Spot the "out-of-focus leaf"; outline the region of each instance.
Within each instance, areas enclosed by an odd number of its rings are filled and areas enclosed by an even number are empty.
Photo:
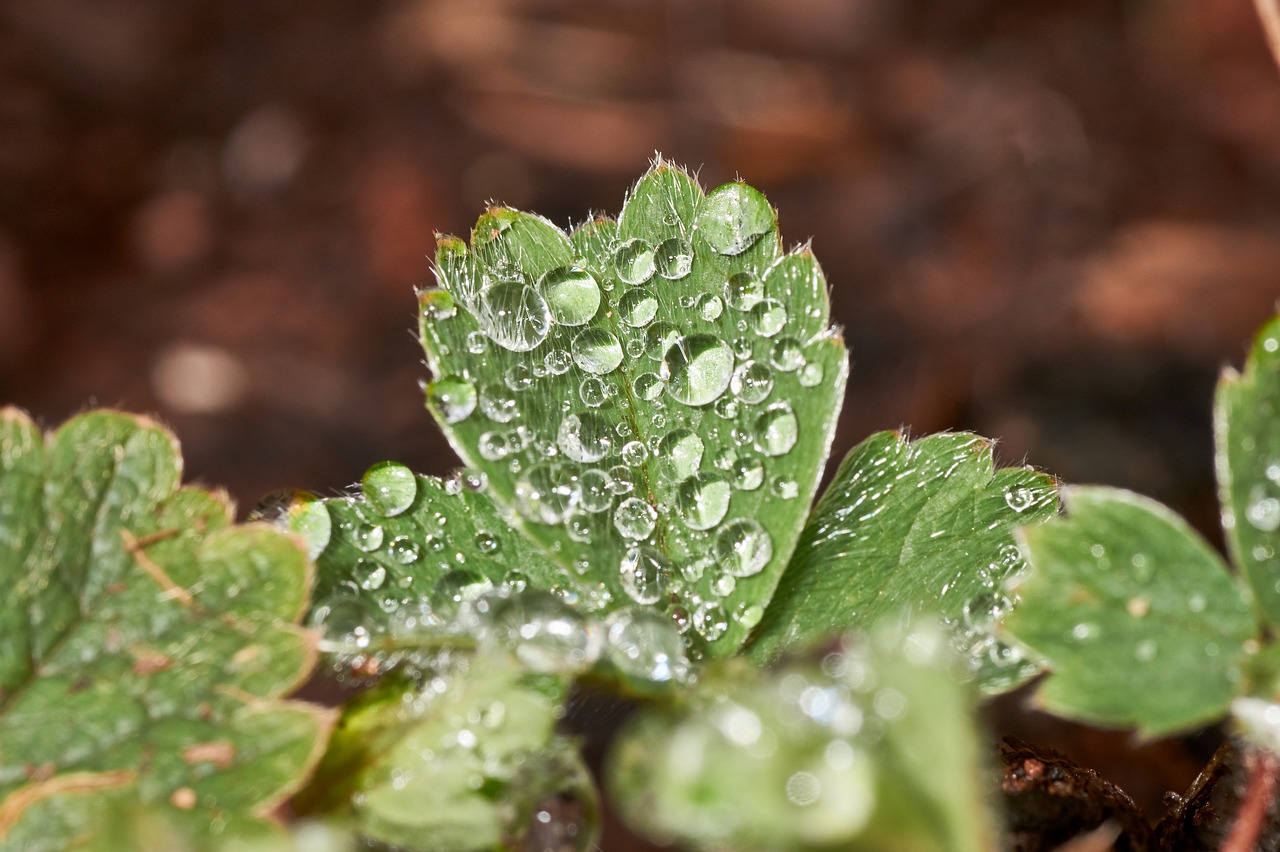
[[[1067,517],[1024,530],[1024,548],[1032,569],[1017,590],[1021,601],[1004,623],[1008,634],[1043,658],[1052,672],[1037,692],[1038,701],[1054,713],[1096,724],[1137,727],[1141,735],[1155,737],[1190,728],[1222,716],[1240,688],[1244,644],[1258,633],[1247,601],[1218,554],[1180,518],[1158,503],[1123,490],[1099,487],[1063,488]]]
[[[757,622],[792,551],[827,454],[846,373],[846,351],[829,325],[825,278],[807,247],[782,253],[773,211],[760,193],[742,183],[726,184],[707,194],[683,171],[661,161],[636,185],[617,221],[595,220],[566,235],[543,218],[507,209],[491,209],[478,221],[469,247],[454,237],[440,239],[436,260],[440,287],[421,294],[421,337],[435,379],[427,388],[428,405],[465,462],[487,474],[494,499],[517,512],[525,530],[561,563],[609,590],[614,605],[656,606],[692,628],[689,635],[718,656],[734,652]]]
[[[1280,316],[1273,318],[1258,334],[1243,375],[1228,370],[1219,384],[1215,406],[1216,456],[1224,529],[1231,556],[1251,586],[1258,611],[1272,628],[1280,628]]]
[[[701,848],[894,850],[898,852],[964,852],[991,849],[994,833],[967,688],[956,678],[946,631],[923,621],[909,630],[884,625],[869,636],[846,637],[842,648],[815,662],[792,662],[768,673],[736,660],[709,667],[685,706],[645,712],[623,734],[609,763],[610,786],[630,825],[661,842],[680,841]]]
[[[989,442],[972,434],[941,434],[910,441],[893,432],[875,434],[850,452],[808,520],[790,564],[748,649],[753,658],[764,662],[790,648],[807,645],[853,626],[917,611],[933,612],[952,623],[968,664],[985,690],[996,691],[1020,683],[1039,669],[1034,662],[1023,658],[991,636],[992,621],[1012,605],[1002,588],[1004,581],[1025,566],[1012,537],[1015,526],[1037,523],[1052,515],[1057,506],[1055,481],[1047,475],[1023,468],[995,469]]]
[[[0,614],[0,848],[31,848],[113,848],[94,818],[106,800],[136,800],[197,833],[216,837],[258,832],[271,810],[297,787],[318,756],[330,724],[327,710],[279,699],[305,677],[314,663],[313,639],[294,623],[307,604],[312,568],[295,540],[263,525],[234,526],[226,495],[180,486],[181,462],[173,435],[144,418],[102,411],[76,417],[46,439],[20,411],[0,410],[0,575],[6,589]]]

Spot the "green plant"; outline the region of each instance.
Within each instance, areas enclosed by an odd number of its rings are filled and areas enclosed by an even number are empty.
[[[481,217],[469,241],[440,237],[435,264],[440,287],[419,294],[421,339],[433,374],[426,403],[468,466],[443,482],[383,461],[347,496],[291,495],[266,514],[295,539],[259,524],[229,528],[226,498],[180,487],[173,438],[151,423],[109,412],[83,415],[45,439],[21,413],[6,412],[0,443],[0,570],[13,587],[0,640],[0,848],[118,848],[122,838],[163,836],[195,847],[284,843],[268,809],[291,792],[294,813],[375,844],[414,849],[594,849],[598,798],[574,738],[557,727],[576,682],[634,696],[644,707],[614,744],[606,779],[619,810],[655,838],[710,848],[994,849],[1000,833],[973,719],[975,693],[1005,691],[1052,667],[1041,693],[1059,711],[1157,734],[1213,719],[1238,694],[1269,696],[1268,652],[1237,651],[1257,633],[1245,599],[1202,543],[1138,499],[1069,490],[1067,519],[1057,519],[1058,484],[1029,468],[995,469],[990,443],[976,436],[875,434],[851,451],[812,510],[843,390],[848,354],[828,322],[826,280],[807,246],[783,252],[772,207],[741,182],[704,192],[684,171],[659,160],[634,188],[617,220],[595,219],[566,234],[540,217],[496,207]],[[1219,408],[1225,503],[1253,521],[1280,478],[1254,469],[1262,446],[1276,450],[1274,325],[1240,383],[1225,386]],[[1174,702],[1153,687],[1150,711],[1115,702],[1115,679],[1155,672],[1143,648],[1175,641],[1216,645],[1226,668],[1188,665],[1206,697]],[[1079,578],[1080,541],[1189,565],[1185,578],[1099,586],[1098,599],[1054,597]],[[329,737],[329,711],[279,698],[311,670],[315,651],[354,694]],[[1096,604],[1098,629],[1125,630],[1124,654],[1077,658],[1079,607]],[[1238,529],[1232,550],[1256,585],[1265,572],[1257,548],[1277,543]],[[61,726],[32,722],[55,708],[69,721]],[[308,632],[291,625],[309,606]]]

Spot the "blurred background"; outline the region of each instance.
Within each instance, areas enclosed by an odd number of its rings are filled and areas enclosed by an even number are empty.
[[[413,288],[430,284],[434,232],[466,233],[487,200],[538,211],[567,227],[595,211],[614,213],[655,152],[697,170],[708,187],[741,176],[778,206],[787,243],[812,239],[855,362],[834,452],[839,455],[877,428],[972,429],[997,439],[1005,463],[1029,462],[1071,481],[1122,484],[1170,502],[1215,536],[1209,403],[1219,368],[1241,360],[1249,336],[1275,308],[1280,291],[1280,80],[1248,0],[505,0],[0,0],[0,402],[25,407],[49,426],[90,405],[153,412],[182,437],[190,478],[228,486],[243,508],[276,487],[342,488],[383,457],[438,475],[456,463],[422,405]]]

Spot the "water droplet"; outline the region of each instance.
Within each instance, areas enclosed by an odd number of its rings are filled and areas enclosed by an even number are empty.
[[[572,365],[572,356],[566,349],[553,349],[547,353],[544,359],[544,364],[548,375],[562,375],[567,372]]]
[[[532,350],[545,340],[551,325],[551,312],[546,302],[537,290],[521,281],[503,281],[490,286],[480,293],[477,306],[477,312],[485,332],[495,343],[508,350],[520,352]]]
[[[686,429],[676,429],[664,436],[658,444],[656,452],[659,459],[667,465],[672,479],[678,482],[688,478],[698,471],[704,454],[704,443],[696,433]]]
[[[785,327],[787,319],[787,312],[782,303],[773,299],[765,299],[752,306],[750,313],[750,321],[752,329],[760,336],[767,338],[774,337]]]
[[[623,352],[620,340],[610,332],[602,328],[588,328],[579,334],[572,343],[572,352],[574,361],[582,370],[593,374],[602,375],[613,371],[622,363]]]
[[[814,387],[820,384],[824,377],[824,368],[820,363],[814,362],[806,363],[800,370],[799,375],[799,383],[805,387]]]
[[[614,257],[615,267],[619,278],[625,283],[633,285],[641,284],[650,279],[655,271],[655,261],[654,250],[651,244],[640,238],[632,238],[619,245]]]
[[[445,377],[430,383],[427,387],[427,401],[446,423],[453,424],[466,420],[475,409],[477,402],[476,389],[472,383],[458,377]]]
[[[496,536],[486,531],[480,531],[475,534],[474,540],[476,548],[482,553],[489,554],[497,553],[500,549],[500,542]]]
[[[716,188],[706,196],[698,214],[696,228],[708,245],[718,253],[731,256],[743,253],[774,226],[773,213],[765,197],[758,191],[742,183],[730,183]]]
[[[596,314],[602,299],[600,288],[591,273],[577,264],[570,264],[546,272],[539,283],[539,289],[555,321],[563,325],[576,326],[585,324]]]
[[[658,322],[651,325],[645,332],[646,343],[645,354],[653,360],[662,360],[668,350],[680,337],[680,330],[674,325],[667,322]]]
[[[785,477],[779,476],[772,479],[771,484],[771,491],[777,498],[788,500],[793,499],[798,496],[799,488],[795,480]]]
[[[514,491],[514,505],[522,516],[535,523],[558,524],[562,522],[570,510],[579,491],[576,470],[573,466],[555,461],[545,461],[531,467],[516,483]]]
[[[420,558],[420,549],[418,544],[406,536],[397,536],[388,544],[388,549],[392,557],[402,564],[412,564]]]
[[[359,560],[355,563],[353,571],[362,590],[372,591],[381,588],[385,582],[387,574],[385,567],[373,562]]]
[[[766,455],[775,457],[784,455],[795,446],[798,436],[798,426],[795,414],[787,403],[777,403],[768,407],[755,421],[755,445],[758,450]]]
[[[473,331],[468,333],[465,339],[465,348],[470,354],[477,355],[484,354],[488,348],[488,342],[483,333],[477,331]]]
[[[579,504],[584,511],[591,513],[596,513],[604,511],[612,505],[613,493],[611,480],[608,474],[601,470],[593,468],[583,472],[579,478]]]
[[[695,306],[698,314],[705,320],[709,322],[713,322],[719,318],[723,311],[723,302],[720,297],[714,294],[703,294],[696,302]]]
[[[767,398],[773,389],[774,383],[773,372],[763,363],[748,360],[740,365],[734,372],[731,382],[730,387],[734,394],[746,404],[758,404]]]
[[[599,414],[589,411],[569,415],[561,421],[557,435],[557,445],[566,457],[578,462],[587,463],[598,461],[610,453],[613,445],[609,422]]]
[[[723,340],[708,334],[693,334],[679,339],[669,347],[663,358],[661,375],[667,380],[667,393],[678,401],[687,405],[698,406],[709,404],[719,398],[728,387],[733,373],[734,360],[732,351]]]
[[[387,461],[368,468],[362,480],[362,491],[370,506],[383,515],[389,517],[402,513],[412,505],[417,492],[417,479],[410,469],[399,463]]]
[[[623,537],[633,540],[643,540],[648,538],[652,533],[656,525],[657,517],[657,511],[643,499],[636,497],[632,497],[624,500],[619,504],[614,514],[613,522],[617,530]]]
[[[1005,489],[1004,498],[1007,505],[1014,513],[1021,513],[1033,507],[1037,501],[1037,492],[1031,488],[1026,486],[1018,486]]]
[[[659,305],[657,298],[651,291],[645,288],[636,288],[627,292],[618,303],[619,318],[626,325],[637,328],[645,327],[653,321],[657,313]]]
[[[383,529],[375,523],[361,523],[352,534],[352,541],[356,541],[356,546],[367,553],[377,550],[383,546]]]
[[[610,662],[620,671],[629,676],[656,682],[682,681],[687,677],[689,666],[680,632],[670,619],[650,609],[629,607],[615,611],[604,622],[606,642]]]
[[[497,384],[490,384],[481,388],[479,395],[479,406],[483,414],[491,420],[500,423],[507,423],[514,419],[519,413],[515,397],[505,386]]]
[[[752,604],[744,601],[738,604],[735,608],[733,616],[736,621],[745,628],[750,629],[756,626],[762,620],[764,612],[764,607],[759,604]]]
[[[629,597],[637,603],[646,606],[655,603],[665,595],[671,579],[671,564],[661,552],[651,547],[641,545],[629,548],[624,556],[620,566],[622,585]]]
[[[732,491],[728,481],[720,475],[715,473],[690,476],[680,486],[677,503],[679,511],[685,522],[692,530],[708,530],[718,525],[728,512]]]
[[[698,634],[708,641],[715,641],[725,633],[729,625],[728,617],[722,605],[717,601],[705,601],[695,609],[693,617],[693,626]]]
[[[504,383],[511,391],[519,393],[531,387],[533,383],[533,378],[527,365],[522,363],[518,363],[509,368],[504,375]]]
[[[718,534],[715,545],[716,555],[722,567],[736,577],[748,577],[757,574],[765,568],[773,554],[772,539],[768,532],[754,519],[740,519],[727,524]]]
[[[738,311],[749,311],[764,298],[764,284],[749,273],[741,272],[732,276],[726,281],[725,290],[725,297],[731,307]]]
[[[506,598],[491,599],[489,607],[488,622],[494,636],[512,648],[515,655],[525,666],[536,672],[570,674],[586,670],[598,659],[604,639],[595,623],[554,594],[543,591],[526,591]]]
[[[752,491],[760,487],[763,482],[764,474],[764,465],[758,458],[751,456],[743,456],[738,458],[733,462],[732,469],[733,478],[735,487],[744,491]]]
[[[1264,532],[1272,532],[1280,528],[1280,499],[1273,497],[1264,497],[1260,489],[1256,489],[1246,509],[1245,514],[1246,520],[1255,528]]]
[[[662,380],[656,373],[645,373],[636,377],[632,387],[637,397],[647,401],[652,401],[660,397],[665,386]]]
[[[664,240],[657,248],[655,254],[656,270],[662,277],[673,280],[682,278],[689,274],[693,260],[693,250],[688,242],[677,237]]]
[[[770,361],[774,368],[783,372],[791,372],[801,368],[805,363],[802,344],[796,338],[790,337],[780,337],[775,342],[771,352]]]
[[[631,466],[638,466],[644,463],[648,456],[648,450],[644,443],[637,441],[632,441],[623,446],[621,454],[624,463]]]
[[[600,407],[607,401],[609,394],[608,388],[600,378],[591,376],[584,379],[579,386],[579,397],[585,405],[594,408]]]

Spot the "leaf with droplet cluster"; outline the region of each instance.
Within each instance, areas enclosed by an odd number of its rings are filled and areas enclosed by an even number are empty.
[[[1050,476],[1024,468],[995,469],[989,442],[972,434],[940,434],[910,441],[892,431],[875,434],[850,452],[808,520],[792,560],[750,646],[750,656],[763,662],[790,648],[806,645],[856,624],[866,624],[914,610],[932,612],[954,623],[958,642],[983,687],[993,691],[1014,685],[1038,671],[1035,663],[1021,659],[991,636],[991,621],[1011,605],[1002,588],[1004,581],[1024,567],[1012,534],[1015,527],[1044,520],[1056,511],[1056,484]]]
[[[330,749],[308,788],[296,798],[300,812],[351,817],[362,836],[403,849],[449,852],[524,847],[522,840],[539,826],[534,815],[551,801],[562,815],[577,810],[575,848],[591,848],[595,832],[596,806],[594,787],[572,744],[554,732],[567,684],[554,677],[532,676],[512,659],[498,653],[462,660],[460,669],[441,672],[419,684],[408,678],[391,676],[347,705]]]
[[[328,729],[329,713],[314,706],[279,700],[308,674],[315,660],[312,638],[294,623],[307,604],[312,566],[295,540],[264,525],[234,526],[226,495],[180,486],[181,461],[173,435],[146,419],[105,411],[77,416],[47,438],[20,411],[0,410],[0,574],[6,590],[0,613],[0,836],[28,849],[21,838],[39,837],[45,848],[64,848],[73,835],[88,848],[108,846],[90,817],[107,800],[135,800],[159,808],[176,824],[225,835],[259,831],[272,808],[297,786],[317,758]]]
[[[1258,612],[1272,628],[1280,628],[1280,315],[1261,328],[1242,376],[1229,370],[1219,383],[1215,407],[1216,455],[1224,531],[1231,557],[1251,586]]]
[[[517,512],[525,531],[564,565],[608,590],[613,605],[655,605],[693,627],[689,635],[718,656],[737,650],[760,616],[793,549],[828,450],[847,369],[844,344],[829,326],[825,277],[807,248],[782,252],[775,217],[761,193],[738,182],[705,193],[685,172],[661,161],[634,187],[617,222],[597,218],[567,235],[541,217],[495,207],[478,220],[468,246],[452,236],[439,240],[436,264],[440,289],[421,293],[421,338],[435,377],[427,389],[428,405],[465,462],[487,474],[493,498]]]
[[[1017,590],[1021,601],[1004,623],[1008,634],[1044,659],[1052,672],[1037,692],[1038,701],[1055,713],[1093,723],[1136,727],[1143,736],[1159,736],[1199,725],[1222,715],[1240,688],[1244,644],[1258,635],[1249,604],[1219,555],[1179,517],[1160,504],[1127,491],[1100,487],[1063,488],[1066,517],[1022,531],[1026,556],[1033,567]]]
[[[992,848],[995,829],[985,798],[986,789],[968,688],[958,680],[947,634],[939,625],[923,619],[909,629],[885,623],[867,634],[845,636],[841,648],[816,661],[795,659],[769,672],[732,660],[706,666],[696,688],[681,706],[643,711],[620,736],[608,765],[609,785],[629,824],[660,842],[684,841],[700,848],[767,849],[899,849],[965,852]]]

